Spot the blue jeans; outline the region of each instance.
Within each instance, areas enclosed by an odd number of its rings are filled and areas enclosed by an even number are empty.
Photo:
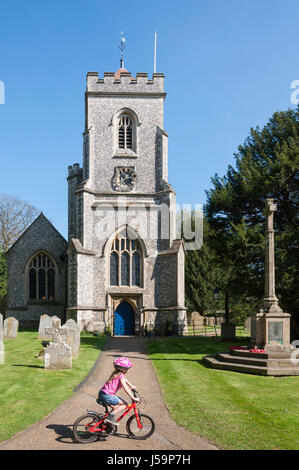
[[[107,405],[114,406],[118,405],[123,403],[122,400],[115,395],[113,395],[107,394],[101,391],[99,391],[99,395],[98,396],[99,400],[100,400]]]

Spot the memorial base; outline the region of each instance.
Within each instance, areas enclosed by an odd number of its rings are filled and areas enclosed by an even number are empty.
[[[262,310],[254,316],[255,324],[255,335],[251,337],[251,342],[256,345],[257,348],[264,348],[271,345],[280,347],[284,348],[288,348],[290,344],[290,315],[281,311],[279,312],[265,312]]]
[[[218,352],[214,355],[204,357],[203,359],[206,364],[212,368],[237,372],[251,374],[267,376],[299,376],[299,358],[295,348],[290,347],[288,352],[271,346],[271,348],[266,348],[265,353],[255,353],[248,350],[235,349],[224,352]]]

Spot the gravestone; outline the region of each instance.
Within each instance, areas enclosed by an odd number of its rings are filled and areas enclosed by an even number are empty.
[[[8,318],[4,320],[4,338],[9,339],[14,339],[17,337],[18,333],[19,321],[17,320],[13,317],[8,317]]]
[[[72,369],[72,358],[71,347],[61,340],[56,342],[51,343],[45,348],[44,355],[44,365],[45,369],[50,370],[55,370]]]
[[[60,318],[58,322],[53,321],[53,325],[51,328],[47,328],[46,327],[45,332],[48,337],[49,338],[55,342],[65,342],[67,345],[69,333],[69,327],[65,325],[61,327],[60,322]]]
[[[199,328],[201,328],[203,325],[204,319],[198,312],[194,311],[191,315],[191,325],[194,329]]]
[[[211,322],[209,323],[211,327],[212,325],[214,328],[215,324],[215,317],[210,317],[209,321]]]
[[[40,317],[39,330],[38,335],[38,339],[45,340],[53,340],[53,335],[52,333],[48,334],[46,334],[46,329],[56,328],[60,328],[61,324],[61,319],[56,316],[51,317],[45,314]]]
[[[67,344],[70,330],[68,326],[64,325],[62,328],[60,325],[60,318],[58,323],[55,318],[53,322],[53,328],[45,328],[45,334],[52,338],[53,342],[48,345],[44,350],[44,365],[45,369],[51,370],[72,369],[72,352],[71,347]]]
[[[80,344],[80,328],[78,324],[72,319],[70,319],[66,322],[65,326],[69,328],[69,332],[66,343],[71,347],[72,354],[72,357],[75,358],[79,356]]]
[[[3,320],[3,316],[0,312],[0,364],[4,364],[5,362],[5,358],[4,341],[4,329]]]

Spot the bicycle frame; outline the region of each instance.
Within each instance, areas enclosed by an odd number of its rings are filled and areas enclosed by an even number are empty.
[[[117,423],[118,422],[123,418],[132,410],[134,410],[138,427],[140,429],[144,428],[143,427],[140,421],[140,420],[137,407],[135,402],[132,402],[131,405],[128,405],[121,416],[117,419]],[[100,432],[106,429],[107,425],[103,425],[101,428],[100,426],[104,421],[110,413],[111,412],[107,412],[101,420],[94,425],[89,428],[88,429],[89,432],[93,433]]]

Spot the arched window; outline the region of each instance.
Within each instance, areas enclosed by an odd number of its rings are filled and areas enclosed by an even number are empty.
[[[134,125],[133,121],[131,117],[125,114],[126,115],[121,115],[118,120],[118,148],[121,149],[126,150],[128,149],[133,150],[134,145],[133,138],[133,129]]]
[[[117,235],[112,244],[110,254],[110,286],[141,286],[142,280],[141,274],[142,270],[141,266],[142,260],[142,250],[139,241],[130,237],[127,230],[125,229]]]
[[[55,300],[55,281],[56,273],[55,266],[53,262],[49,256],[42,252],[41,252],[36,255],[31,260],[28,268],[29,296],[29,300]]]

